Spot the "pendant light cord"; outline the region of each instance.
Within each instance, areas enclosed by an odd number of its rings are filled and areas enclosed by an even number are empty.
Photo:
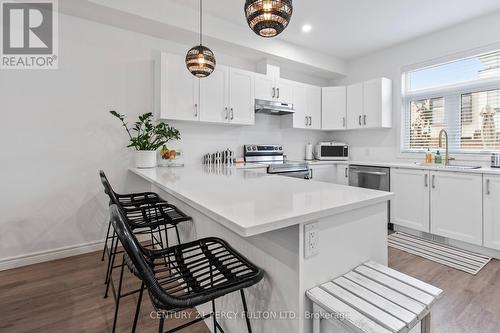
[[[202,5],[202,0],[200,0],[200,45],[202,45],[202,40],[203,24],[203,18],[202,14],[203,10]]]

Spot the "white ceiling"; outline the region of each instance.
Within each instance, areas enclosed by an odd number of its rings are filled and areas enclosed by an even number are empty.
[[[294,0],[294,13],[290,26],[279,38],[291,43],[340,58],[349,59],[361,56],[435,31],[440,30],[495,11],[500,10],[500,0]],[[228,21],[239,26],[246,25],[243,12],[244,0],[204,0],[204,10],[212,16]],[[199,0],[166,0],[171,3],[198,9]],[[301,26],[306,23],[311,25],[313,29],[309,34],[302,33]]]

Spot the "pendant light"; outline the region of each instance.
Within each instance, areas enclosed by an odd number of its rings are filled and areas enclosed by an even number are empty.
[[[289,23],[293,12],[292,0],[246,0],[244,9],[248,25],[257,35],[264,37],[275,37],[285,30]]]
[[[199,78],[203,78],[207,77],[214,71],[216,64],[214,53],[208,48],[202,45],[202,31],[203,20],[202,11],[202,0],[200,0],[200,44],[190,49],[187,54],[185,59],[186,65],[190,73]]]

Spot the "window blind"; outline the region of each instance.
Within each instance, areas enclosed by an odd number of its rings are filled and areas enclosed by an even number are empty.
[[[442,129],[446,130],[448,134],[450,151],[463,153],[472,152],[480,153],[500,150],[500,50],[429,67],[418,69],[404,73],[405,87],[403,94],[403,110],[402,151],[418,152],[430,149],[434,151],[439,149],[439,134]]]

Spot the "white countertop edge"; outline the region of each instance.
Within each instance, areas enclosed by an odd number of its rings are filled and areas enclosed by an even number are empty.
[[[333,208],[283,219],[272,222],[262,225],[245,228],[215,213],[209,209],[185,197],[163,185],[155,180],[140,173],[134,168],[128,168],[131,172],[155,185],[159,188],[216,221],[222,225],[243,237],[249,237],[288,227],[295,225],[307,223],[319,219],[360,208],[376,204],[391,200],[395,195],[391,192],[386,192],[374,198],[358,201]],[[282,177],[280,176],[274,176],[270,175],[269,177]]]
[[[412,169],[449,172],[467,173],[500,175],[500,168],[482,167],[478,169],[455,169],[451,168],[447,169],[435,166],[429,165],[431,166],[419,165],[414,163],[404,162],[379,162],[357,161],[350,161],[349,164],[352,165],[383,167],[393,168]]]

